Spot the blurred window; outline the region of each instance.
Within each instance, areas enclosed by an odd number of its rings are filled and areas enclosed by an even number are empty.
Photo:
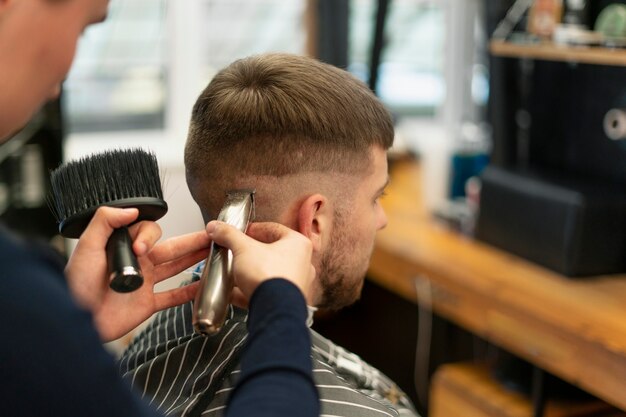
[[[175,115],[185,114],[199,92],[216,71],[237,59],[255,53],[276,51],[304,53],[306,36],[304,20],[306,0],[191,0],[195,5],[187,1],[161,0],[111,0],[106,22],[88,28],[79,44],[75,63],[64,85],[64,111],[70,133],[148,129],[164,129],[173,106],[181,105],[185,109],[173,111]],[[190,27],[177,27],[171,23],[174,9],[193,7],[194,13],[183,23]],[[186,55],[174,50],[174,44],[178,48],[192,48]],[[175,62],[182,57],[193,56],[193,62]],[[179,85],[188,86],[195,91],[179,91]],[[174,99],[174,94],[186,97],[181,104]],[[193,78],[192,82],[175,80],[171,77]]]
[[[446,10],[447,2],[441,2],[410,0],[394,0],[390,2],[385,29],[384,42],[376,89],[378,94],[385,104],[397,115],[417,115],[434,116],[444,104],[446,93],[445,66]],[[378,0],[351,0],[350,5],[349,36],[349,70],[367,83],[370,70],[369,65],[374,34],[375,18],[378,4]]]
[[[130,130],[162,130],[173,127],[177,136],[184,134],[190,109],[198,94],[216,72],[234,60],[256,53],[276,51],[306,53],[307,36],[305,20],[307,4],[315,0],[194,0],[190,1],[156,0],[111,0],[107,21],[88,29],[79,44],[75,63],[64,86],[64,112],[70,134]],[[457,96],[462,108],[471,106],[460,92],[452,91],[451,79],[471,80],[473,101],[486,101],[487,91],[485,66],[478,67],[478,76],[467,76],[465,67],[472,63],[450,62],[453,57],[463,55],[467,33],[449,22],[462,22],[470,16],[451,19],[453,0],[391,0],[385,30],[385,43],[378,75],[377,93],[396,116],[437,116],[449,112],[450,105]],[[348,69],[364,81],[368,79],[377,0],[349,0]],[[451,74],[449,66],[459,67],[453,70],[457,75]]]
[[[200,35],[202,64],[207,71],[216,71],[228,65],[236,59],[263,52],[286,52],[304,54],[306,35],[304,20],[306,0],[202,0],[201,12],[203,16],[203,22]]]
[[[166,107],[167,75],[167,40],[166,19],[167,5],[165,0],[112,0],[109,7],[109,14],[105,22],[88,28],[79,43],[75,61],[64,87],[63,101],[67,124],[70,132],[83,132],[163,128]]]

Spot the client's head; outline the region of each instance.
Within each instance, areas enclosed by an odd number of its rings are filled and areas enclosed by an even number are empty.
[[[194,107],[185,152],[186,179],[191,193],[201,210],[205,221],[216,218],[228,190],[242,188],[255,188],[255,221],[279,221],[311,238],[318,280],[317,305],[329,308],[338,308],[354,302],[359,296],[373,246],[375,232],[386,225],[386,217],[378,202],[388,181],[386,151],[392,145],[394,132],[390,115],[381,103],[364,84],[345,71],[304,56],[284,54],[264,54],[236,61],[218,73],[199,97]]]

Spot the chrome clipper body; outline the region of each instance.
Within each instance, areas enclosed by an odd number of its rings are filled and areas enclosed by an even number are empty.
[[[228,309],[229,301],[234,284],[232,273],[232,252],[212,242],[209,256],[206,262],[200,278],[200,286],[196,295],[193,307],[192,322],[195,332],[201,334],[209,336],[218,332],[223,327]],[[254,216],[254,190],[235,190],[227,193],[227,198],[220,212],[217,220],[225,222],[245,232],[249,222]]]

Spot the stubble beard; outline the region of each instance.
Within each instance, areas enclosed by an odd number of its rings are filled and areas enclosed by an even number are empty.
[[[318,307],[331,310],[338,310],[354,303],[360,298],[364,280],[364,274],[357,276],[354,272],[350,275],[343,269],[347,269],[341,263],[339,259],[342,256],[335,256],[332,254],[327,254],[321,261],[321,272],[319,277],[322,290],[322,298]]]
[[[322,293],[321,301],[317,307],[332,310],[338,310],[354,303],[360,298],[370,256],[367,256],[367,260],[358,265],[350,262],[350,252],[353,248],[346,235],[342,216],[336,216],[337,226],[333,232],[328,250],[322,256],[320,262],[319,280],[321,285]]]

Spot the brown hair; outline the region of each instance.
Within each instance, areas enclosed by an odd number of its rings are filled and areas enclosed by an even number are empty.
[[[185,161],[187,181],[194,197],[203,210],[220,203],[225,191],[235,185],[235,178],[255,176],[281,177],[293,174],[320,172],[355,173],[368,170],[370,150],[375,145],[387,150],[393,143],[393,125],[389,113],[367,86],[345,71],[308,57],[288,54],[262,54],[235,61],[216,75],[199,97],[193,108],[189,133],[185,149]],[[215,214],[215,207],[208,210]]]

